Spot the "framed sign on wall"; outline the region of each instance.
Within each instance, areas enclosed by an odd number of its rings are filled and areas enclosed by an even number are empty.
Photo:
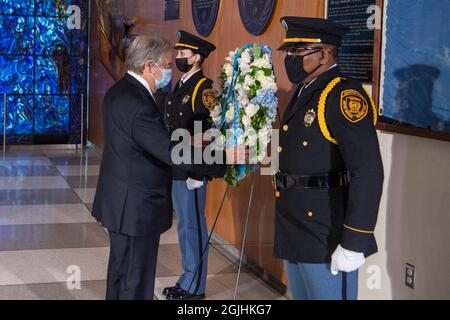
[[[378,0],[377,4],[383,8],[383,27],[376,48],[379,52],[379,76],[374,78],[374,87],[379,107],[380,120],[379,129],[384,130],[450,141],[450,91],[448,87],[450,80],[450,26],[448,22],[448,12],[450,12],[450,2],[438,0],[417,0],[413,1],[403,0]]]
[[[165,14],[164,19],[165,21],[176,20],[180,19],[180,0],[165,0],[164,4],[164,8]]]
[[[373,78],[374,29],[368,27],[368,22],[372,14],[370,10],[371,6],[375,5],[375,0],[328,0],[326,3],[326,15],[328,19],[346,26],[350,28],[350,32],[344,37],[339,53],[339,57],[338,62],[340,67],[340,71],[346,76],[353,78],[365,83],[371,83]]]

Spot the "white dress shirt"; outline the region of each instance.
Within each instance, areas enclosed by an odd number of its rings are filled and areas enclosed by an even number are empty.
[[[132,71],[128,71],[127,73],[134,77],[137,80],[148,90],[154,101],[156,101],[154,97],[153,92],[151,90],[150,86],[146,80],[143,77],[136,73]]]
[[[180,87],[190,79],[193,75],[202,70],[203,69],[199,69],[197,70],[191,74],[183,78],[183,76],[180,80]]]
[[[302,87],[299,92],[298,97],[300,96],[304,89],[308,88],[313,82],[317,80],[317,78],[314,79],[310,82]],[[333,68],[338,66],[337,63],[335,64],[328,69],[327,71],[331,70]]]

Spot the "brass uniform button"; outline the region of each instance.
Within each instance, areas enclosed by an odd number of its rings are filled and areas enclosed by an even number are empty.
[[[279,147],[277,149],[279,153],[281,153],[283,149],[281,146],[277,146]]]
[[[312,217],[314,215],[313,212],[310,211],[307,213],[308,217]]]
[[[278,199],[280,197],[280,193],[278,190],[275,194],[275,195]]]
[[[181,116],[184,114],[181,112],[178,114]]]
[[[170,117],[170,115],[171,114],[167,113],[167,117]]]
[[[283,131],[287,132],[289,127],[287,126],[289,125],[284,125],[283,127]]]
[[[172,101],[168,101],[168,105],[171,105],[172,103]]]
[[[308,142],[307,141],[303,141],[302,145],[305,147],[309,146],[308,145]]]

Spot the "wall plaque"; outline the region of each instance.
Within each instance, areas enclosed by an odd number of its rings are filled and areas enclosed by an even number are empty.
[[[165,0],[165,21],[174,20],[178,20],[180,17],[180,0]]]
[[[245,27],[248,32],[254,35],[260,35],[265,29],[270,21],[271,18],[276,5],[276,0],[238,0],[239,8],[241,19]]]
[[[192,8],[193,20],[198,34],[202,36],[206,37],[210,34],[214,27],[217,17],[220,5],[220,0],[192,0]]]

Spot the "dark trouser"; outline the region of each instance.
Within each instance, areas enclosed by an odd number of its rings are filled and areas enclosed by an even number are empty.
[[[154,296],[154,290],[155,276],[160,234],[156,232],[154,235],[142,237],[135,237],[113,232],[109,232],[110,242],[110,253],[108,267],[106,300],[152,300]]]

